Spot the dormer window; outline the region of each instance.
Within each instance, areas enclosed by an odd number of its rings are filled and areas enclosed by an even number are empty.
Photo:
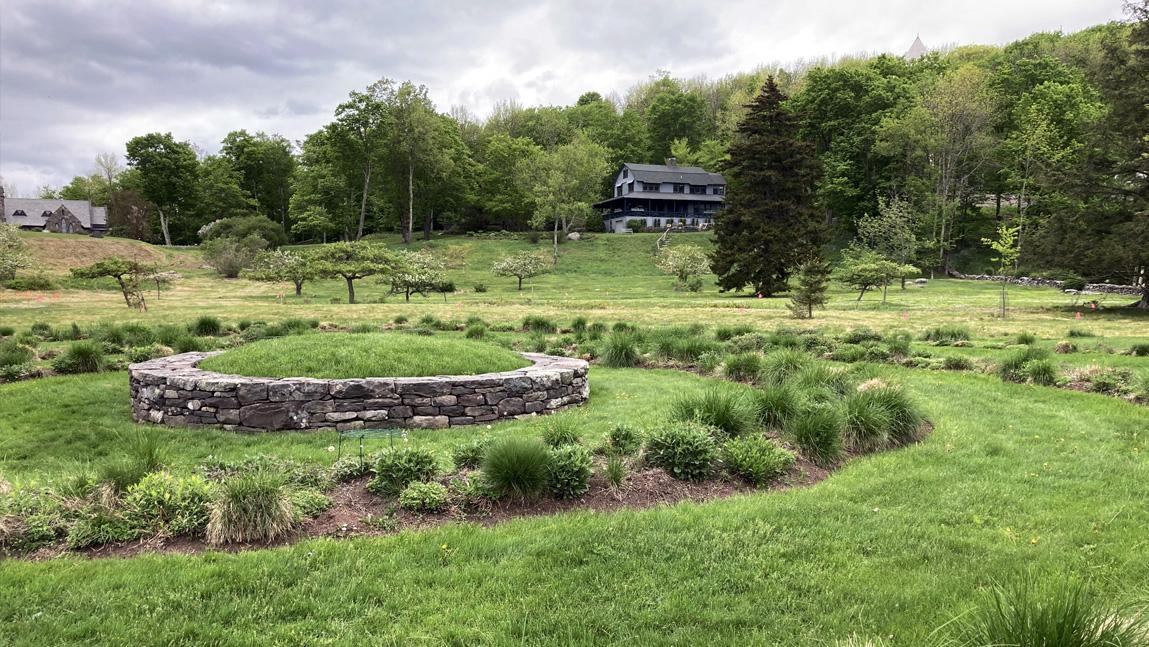
[[[15,217],[26,217],[26,213],[22,210],[16,210],[12,215]]]
[[[624,179],[629,177],[629,171],[625,166],[622,170],[622,176]]]

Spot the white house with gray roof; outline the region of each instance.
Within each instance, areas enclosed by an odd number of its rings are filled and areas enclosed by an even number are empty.
[[[94,206],[86,200],[6,198],[2,187],[0,187],[0,222],[16,225],[24,230],[60,233],[71,233],[101,236],[107,231],[107,219],[106,208]]]
[[[726,183],[722,175],[692,166],[679,166],[674,158],[669,158],[665,165],[627,163],[622,165],[613,184],[613,196],[592,205],[602,213],[605,232],[632,231],[639,223],[643,229],[664,229],[668,227],[689,230],[708,230],[713,224],[716,213],[722,208],[725,198]]]

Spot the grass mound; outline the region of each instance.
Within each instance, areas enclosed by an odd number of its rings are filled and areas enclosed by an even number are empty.
[[[407,335],[369,333],[365,334],[315,334],[264,340],[240,347],[204,361],[200,368],[223,373],[267,377],[308,377],[332,379],[364,377],[414,377],[440,375],[464,375],[513,370],[527,366],[531,363],[508,350],[492,344],[456,339]]]

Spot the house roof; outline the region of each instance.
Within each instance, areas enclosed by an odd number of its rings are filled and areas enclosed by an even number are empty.
[[[903,58],[908,61],[913,61],[925,55],[928,51],[918,35],[916,36],[909,49],[903,54]]]
[[[54,212],[62,205],[78,219],[83,227],[91,229],[94,225],[98,228],[106,225],[106,209],[102,207],[92,207],[89,201],[80,200],[6,198],[4,202],[4,220],[9,223],[24,227],[40,227],[46,224],[46,215]],[[18,211],[24,212],[22,217],[14,214]]]
[[[711,173],[700,167],[688,166],[676,166],[645,164],[625,163],[622,167],[629,168],[632,176],[639,181],[681,183],[716,185],[725,185],[726,183],[722,175],[715,173]]]
[[[725,195],[658,192],[635,192],[614,197],[595,203],[592,207],[602,207],[611,206],[616,203],[621,203],[624,199],[631,200],[681,201],[724,203]]]

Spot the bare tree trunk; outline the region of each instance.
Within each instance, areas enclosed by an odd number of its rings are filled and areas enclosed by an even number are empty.
[[[303,282],[302,280],[294,280],[295,288],[295,292],[296,296],[301,296],[302,292],[302,288]]]
[[[354,279],[349,277],[344,276],[346,282],[348,293],[348,304],[355,304]]]
[[[423,229],[423,239],[427,241],[431,240],[431,235],[433,227],[433,220],[434,214],[433,209],[428,209],[424,218]]]
[[[157,206],[157,210],[159,214],[162,234],[164,239],[165,246],[170,246],[172,245],[168,221],[164,211]]]
[[[552,263],[552,267],[557,267],[558,253],[558,240],[559,222],[559,218],[555,218],[553,233],[553,246],[552,250],[553,256]]]
[[[408,162],[408,209],[407,222],[403,234],[403,240],[404,244],[410,244],[412,239],[413,225],[414,181],[413,183],[414,167],[413,158],[409,156]]]
[[[358,228],[356,237],[356,241],[362,238],[364,234],[366,206],[367,202],[371,175],[371,165],[367,164],[364,168],[364,179],[363,192],[361,202],[361,206],[358,223]]]

